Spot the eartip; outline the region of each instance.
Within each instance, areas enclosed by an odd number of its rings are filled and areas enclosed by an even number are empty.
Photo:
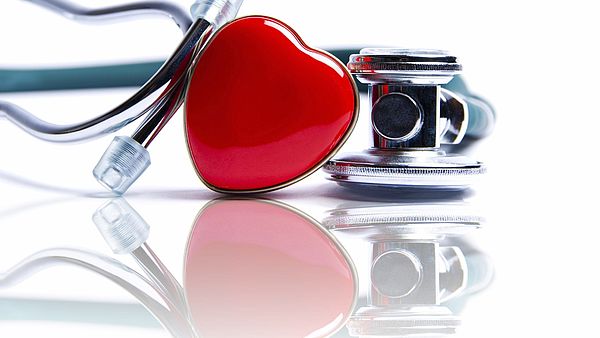
[[[118,195],[124,194],[129,188],[143,173],[151,164],[149,152],[142,146],[134,140],[129,137],[124,137],[120,136],[115,138],[110,145],[94,169],[93,174],[98,181],[109,190]]]

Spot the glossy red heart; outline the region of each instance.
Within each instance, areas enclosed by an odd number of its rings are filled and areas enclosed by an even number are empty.
[[[307,217],[285,206],[272,202],[252,200],[230,200],[214,202],[205,207],[197,218],[188,242],[185,265],[184,287],[191,316],[198,333],[203,337],[259,337],[263,338],[328,337],[343,327],[354,309],[357,291],[357,282],[354,270],[347,255],[329,233]]]
[[[217,32],[200,56],[190,80],[186,100],[186,130],[189,150],[199,176],[212,189],[223,192],[260,192],[274,190],[291,184],[315,171],[342,146],[355,124],[358,112],[359,99],[354,81],[344,65],[325,52],[309,48],[290,27],[273,18],[254,16],[241,18],[230,23]]]

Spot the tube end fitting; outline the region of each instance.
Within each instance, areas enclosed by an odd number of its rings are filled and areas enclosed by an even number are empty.
[[[237,15],[239,10],[243,3],[243,0],[196,0],[191,7],[191,14],[194,20],[203,19],[215,25],[217,29],[234,19]]]
[[[117,254],[127,254],[132,252],[141,246],[149,238],[150,227],[140,215],[122,198],[117,198],[108,202],[99,208],[94,214],[92,218],[99,231],[113,252]]]
[[[121,195],[125,193],[129,188],[143,173],[151,164],[149,152],[136,141],[129,137],[123,136],[117,136],[112,142],[94,169],[93,174],[98,181],[109,190],[116,194]]]

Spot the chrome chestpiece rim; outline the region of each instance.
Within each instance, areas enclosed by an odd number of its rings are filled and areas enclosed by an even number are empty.
[[[331,175],[331,179],[335,180],[342,184],[357,183],[387,187],[412,187],[450,190],[467,188],[472,182],[473,178],[485,173],[487,169],[482,164],[462,155],[448,154],[441,150],[435,151],[410,151],[400,152],[372,149],[362,152],[345,154],[337,159],[330,161],[324,166],[324,170]]]
[[[444,84],[450,81],[454,75],[462,71],[462,67],[455,56],[449,55],[447,51],[438,50],[416,49],[381,48],[366,48],[361,50],[360,54],[351,55],[348,67],[352,73],[356,75],[359,80],[364,83],[378,83],[387,82],[413,84]]]
[[[441,189],[464,189],[472,184],[473,178],[485,172],[485,167],[480,163],[462,155],[448,154],[440,148],[442,144],[458,145],[467,133],[469,118],[468,105],[462,95],[440,87],[451,81],[463,69],[456,57],[439,50],[422,50],[375,48],[362,49],[360,54],[351,55],[348,67],[358,80],[369,85],[369,96],[373,137],[372,147],[362,152],[342,155],[327,163],[323,169],[334,180],[342,184],[351,183],[355,186],[362,185],[405,188],[409,187]]]

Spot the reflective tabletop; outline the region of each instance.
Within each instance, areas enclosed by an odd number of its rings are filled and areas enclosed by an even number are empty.
[[[5,252],[1,259],[0,292],[3,329],[7,332],[51,332],[61,334],[86,331],[93,327],[95,332],[118,333],[126,336],[147,335],[185,337],[339,337],[445,336],[456,335],[464,325],[463,313],[473,298],[476,305],[493,283],[495,271],[493,258],[477,244],[478,233],[484,231],[485,217],[469,201],[471,192],[436,195],[410,194],[405,199],[385,191],[374,196],[369,192],[351,191],[313,178],[296,189],[298,194],[281,193],[281,199],[271,197],[245,198],[219,196],[207,201],[191,198],[104,197],[100,194],[73,198],[53,198],[34,206],[18,204],[2,210],[0,216],[12,235],[3,237]],[[31,183],[19,182],[30,189],[44,189]]]

